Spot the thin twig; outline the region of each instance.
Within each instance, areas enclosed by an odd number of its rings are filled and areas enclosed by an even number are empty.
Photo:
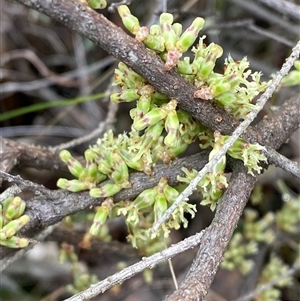
[[[15,50],[5,53],[4,52],[1,56],[1,64],[2,66],[8,62],[12,60],[21,59],[25,59],[27,60],[36,67],[36,68],[43,76],[56,83],[63,86],[78,86],[78,81],[69,79],[61,76],[57,75],[48,69],[48,68],[35,53],[28,49],[21,49],[19,50]]]
[[[300,270],[300,263],[296,263],[287,271],[282,275],[267,283],[259,286],[254,290],[250,293],[235,300],[236,301],[246,301],[250,300],[257,295],[273,287],[279,283],[281,281],[293,275]]]
[[[297,162],[294,162],[288,159],[284,156],[279,153],[272,148],[268,147],[266,147],[266,148],[268,155],[268,159],[271,160],[274,165],[281,168],[292,175],[300,179],[300,170],[298,166]]]
[[[90,286],[87,290],[81,292],[65,300],[66,301],[80,301],[87,300],[100,294],[104,292],[113,286],[122,282],[128,279],[141,272],[147,268],[153,268],[157,264],[189,249],[195,247],[200,243],[205,230],[202,231],[179,242],[160,252],[148,257],[144,258],[137,263],[132,265],[113,275],[108,277],[102,281]]]
[[[110,102],[109,107],[109,109],[106,117],[104,121],[99,123],[98,127],[87,135],[72,140],[62,144],[51,147],[48,149],[54,152],[69,148],[82,144],[95,138],[96,137],[100,137],[103,133],[105,131],[115,122],[116,112],[117,114],[118,105],[112,102]]]
[[[13,182],[18,185],[19,189],[24,190],[29,190],[34,191],[36,195],[43,195],[48,197],[51,198],[52,194],[51,195],[51,190],[48,189],[44,186],[43,185],[32,182],[33,181],[23,179],[21,176],[17,175],[15,176],[0,170],[0,177],[9,182]]]
[[[198,184],[206,173],[208,173],[215,164],[225,155],[227,151],[252,122],[268,100],[277,89],[282,79],[289,71],[300,54],[300,40],[293,49],[291,54],[266,90],[261,96],[258,101],[254,109],[247,115],[245,119],[235,130],[230,138],[223,146],[220,150],[205,166],[190,183],[188,187],[183,191],[169,208],[165,212],[161,218],[155,223],[150,231],[153,233],[157,232],[162,223],[169,219],[174,210],[178,207],[181,202],[188,200],[188,198],[196,189]]]
[[[13,185],[11,186],[4,191],[4,192],[0,194],[0,204],[6,199],[11,196],[13,196],[21,192],[22,191],[17,185]]]
[[[2,95],[9,93],[20,92],[27,92],[44,88],[54,83],[48,78],[38,79],[38,80],[22,82],[8,82],[0,84],[0,88]],[[77,69],[60,74],[60,76],[69,79],[85,74],[89,74],[95,72],[104,68],[110,65],[117,60],[109,55],[108,57],[104,58],[89,66],[84,66],[81,70]]]
[[[290,16],[295,19],[295,20],[300,21],[300,6],[291,2],[283,0],[258,0],[273,9],[274,9],[281,13],[286,14]]]

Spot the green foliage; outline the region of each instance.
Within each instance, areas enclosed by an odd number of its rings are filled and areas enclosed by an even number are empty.
[[[26,202],[19,197],[11,197],[6,198],[0,206],[0,244],[10,248],[23,248],[28,246],[29,242],[28,238],[22,238],[15,235],[19,230],[27,224],[30,220],[29,216],[23,214],[25,210],[26,206]]]
[[[278,182],[279,185],[280,183],[280,187],[284,189],[284,192],[282,191],[283,198],[285,201],[283,206],[281,210],[277,212],[275,217],[277,228],[282,231],[284,231],[290,233],[296,233],[297,229],[297,226],[300,222],[299,206],[300,202],[300,196],[295,197],[285,191],[288,189],[283,181]]]
[[[270,245],[276,241],[278,249],[284,246],[286,242],[282,237],[289,235],[289,233],[295,233],[300,220],[299,211],[299,197],[288,196],[287,188],[284,182],[281,180],[278,186],[282,194],[282,198],[286,200],[281,209],[274,213],[270,212],[259,218],[258,210],[252,209],[246,209],[244,212],[244,219],[242,224],[234,234],[230,242],[228,249],[224,255],[224,260],[221,264],[222,268],[230,270],[237,269],[243,274],[247,273],[252,269],[254,262],[246,257],[256,254],[258,247],[258,243],[264,243]],[[259,281],[258,286],[271,282],[286,273],[289,268],[274,250],[271,250],[270,260],[263,268]],[[267,289],[255,296],[254,300],[261,301],[281,300],[281,293],[280,288],[288,286],[292,284],[292,278],[288,277],[277,282],[274,286]],[[295,257],[294,262],[299,262],[299,244],[297,247],[297,242],[292,240],[292,237],[288,236],[289,240],[288,244],[292,249],[293,257]],[[256,191],[254,198],[259,197],[260,193]],[[258,204],[258,198],[255,200]],[[277,237],[281,238],[280,240]]]
[[[221,264],[221,268],[229,270],[235,270],[237,267],[242,274],[246,274],[252,269],[254,262],[246,257],[249,255],[253,255],[257,250],[257,244],[253,241],[246,242],[243,238],[243,235],[240,233],[236,233],[231,240],[228,249],[224,255],[224,260]]]
[[[300,85],[300,60],[296,60],[298,61],[295,61],[294,66],[296,70],[293,70],[289,72],[289,74],[284,77],[281,83],[282,86],[289,86]]]
[[[114,136],[113,131],[108,132],[85,152],[85,162],[79,162],[67,151],[62,151],[60,156],[76,179],[71,180],[59,179],[57,185],[61,188],[75,192],[88,189],[92,197],[110,198],[121,190],[131,186],[129,175],[131,170],[140,171],[152,176],[153,165],[160,161],[167,164],[184,152],[191,143],[198,141],[201,148],[211,147],[210,160],[229,138],[217,132],[213,133],[202,125],[198,123],[186,112],[179,108],[176,99],[170,99],[165,95],[157,91],[143,78],[121,61],[116,69],[113,85],[121,86],[121,91],[111,95],[111,102],[135,102],[135,106],[130,112],[132,123],[131,132]],[[184,32],[180,23],[173,23],[173,14],[162,13],[158,24],[152,25],[149,29],[140,25],[139,20],[132,14],[127,6],[121,5],[117,8],[124,25],[134,36],[136,40],[157,53],[165,63],[165,71],[174,69],[194,85],[197,89],[194,97],[216,102],[238,119],[243,119],[254,106],[250,101],[267,87],[267,82],[260,82],[260,74],[247,69],[249,65],[245,57],[241,62],[236,62],[230,57],[225,61],[224,74],[214,72],[216,60],[223,54],[222,47],[213,43],[208,46],[204,44],[204,37],[200,38],[197,46],[193,46],[204,23],[203,18],[196,18]],[[168,237],[170,229],[177,229],[188,224],[185,214],[189,213],[193,218],[196,210],[194,205],[183,202],[172,215],[171,219],[162,224],[158,232],[151,236],[148,230],[162,215],[180,193],[175,188],[169,186],[166,178],[162,178],[156,187],[145,190],[132,202],[125,201],[115,204],[109,199],[98,208],[89,233],[97,236],[106,220],[120,215],[124,215],[129,232],[128,240],[136,247],[140,247],[154,245],[153,249],[158,250],[158,241]],[[198,190],[203,195],[202,205],[209,205],[213,211],[228,185],[225,174],[226,158],[225,155],[202,180],[198,186]],[[258,162],[266,160],[262,152],[264,148],[256,144],[250,144],[239,138],[227,153],[231,156],[244,161],[250,174],[260,173],[261,169]],[[187,185],[195,176],[197,171],[183,169],[185,175],[177,179]],[[193,60],[182,55],[191,48],[194,56]]]
[[[269,263],[265,266],[261,274],[258,285],[266,284],[277,278],[287,272],[288,268],[289,268],[287,264],[283,263],[281,259],[277,256],[273,255],[270,259]],[[276,287],[272,287],[266,290],[254,297],[254,301],[278,301],[282,300],[281,295],[280,288],[288,286],[292,284],[292,277],[287,277],[276,283]]]
[[[99,281],[96,275],[93,274],[91,275],[86,272],[84,266],[78,261],[78,257],[74,250],[74,247],[65,243],[63,243],[60,250],[59,255],[59,261],[62,265],[62,263],[68,263],[70,267],[70,271],[72,275],[73,279],[73,283],[67,286],[66,288],[70,293],[75,294],[84,290],[91,286]]]

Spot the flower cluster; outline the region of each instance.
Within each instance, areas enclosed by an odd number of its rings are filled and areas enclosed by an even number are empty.
[[[123,207],[118,209],[118,215],[123,214],[126,218],[126,222],[131,232],[130,240],[134,240],[133,245],[136,246],[136,239],[147,240],[149,236],[148,226],[139,227],[139,224],[149,224],[149,229],[153,223],[159,220],[167,209],[173,202],[179,194],[177,190],[168,185],[167,178],[163,177],[159,182],[158,185],[152,188],[144,190],[134,201]],[[185,228],[188,224],[187,220],[184,216],[185,213],[189,213],[194,218],[196,209],[194,205],[183,202],[175,211],[169,221],[162,224],[158,232],[154,234],[150,237],[154,238],[159,235],[160,230],[162,230],[166,239],[169,235],[170,229],[179,229],[182,223]]]
[[[258,211],[250,209],[246,209],[244,215],[244,220],[242,228],[242,232],[235,232],[231,240],[228,248],[224,255],[224,260],[221,265],[222,268],[229,270],[237,269],[243,274],[247,274],[252,268],[254,263],[252,259],[247,259],[247,256],[253,255],[257,252],[258,248],[258,243],[264,243],[271,244],[274,240],[275,237],[274,232],[271,228],[274,223],[275,219],[273,213],[268,213],[260,219],[258,217]]]
[[[246,259],[247,256],[255,254],[257,251],[257,243],[253,241],[247,242],[243,239],[243,235],[240,233],[236,233],[232,238],[229,245],[227,250],[224,255],[224,260],[221,264],[221,268],[229,270],[233,270],[237,268],[241,271],[242,274],[246,274],[252,269],[254,262],[250,259]]]
[[[79,261],[76,253],[73,246],[62,242],[61,248],[59,252],[59,261],[61,264],[68,263],[70,267],[70,272],[73,278],[73,283],[66,286],[66,290],[71,293],[75,294],[84,290],[91,286],[99,281],[96,275],[88,273],[84,265]]]
[[[296,233],[297,229],[297,226],[300,222],[299,208],[300,200],[300,196],[295,197],[291,196],[289,196],[289,200],[285,202],[281,210],[277,212],[275,217],[276,221],[277,228],[283,231],[291,233]]]
[[[272,255],[270,259],[268,264],[264,267],[259,280],[258,285],[262,285],[267,284],[278,278],[280,276],[284,275],[289,269],[288,265],[283,262],[278,256]],[[276,283],[276,287],[271,287],[263,291],[257,295],[254,299],[256,301],[267,301],[282,300],[281,292],[280,288],[286,287],[292,285],[293,281],[291,276],[286,276],[288,277],[284,278]]]
[[[197,186],[198,192],[202,194],[203,198],[201,202],[202,205],[210,205],[211,210],[215,209],[218,201],[223,194],[228,185],[226,175],[225,177],[226,157],[225,155],[213,167],[201,180]],[[243,161],[248,170],[248,173],[254,175],[253,171],[260,173],[262,168],[258,165],[260,161],[264,161],[267,159],[261,151],[265,149],[258,144],[251,144],[239,137],[234,143],[227,153],[232,157]],[[217,130],[213,137],[213,149],[209,155],[209,160],[211,160],[215,154],[219,151],[224,144],[230,137],[228,136],[222,136]],[[189,183],[197,176],[198,172],[194,169],[190,170],[183,168],[184,176],[179,176],[178,180],[183,183]],[[209,146],[208,142],[206,146]]]
[[[205,36],[201,37],[198,44],[191,49],[194,55],[192,62],[189,56],[181,58],[184,53],[194,44],[198,36],[199,32],[203,27],[205,22],[203,18],[196,18],[188,28],[183,33],[181,24],[177,23],[173,23],[173,15],[168,13],[161,14],[160,19],[160,24],[151,25],[150,30],[146,27],[141,27],[138,19],[131,14],[127,6],[121,5],[118,10],[124,25],[135,37],[137,41],[144,43],[146,47],[155,51],[163,60],[167,71],[174,68],[184,77],[188,79],[197,89],[193,97],[215,101],[238,119],[243,119],[252,110],[254,106],[251,102],[255,96],[266,89],[268,83],[259,81],[261,76],[259,72],[252,72],[249,68],[249,63],[246,58],[236,62],[229,56],[225,62],[223,75],[214,71],[216,60],[222,56],[223,50],[219,45],[212,43],[207,46],[204,42]]]
[[[139,160],[144,153],[148,159],[151,152],[158,155],[158,158],[166,162],[169,158],[173,158],[184,151],[188,145],[194,141],[199,133],[204,127],[194,121],[191,116],[177,106],[177,101],[173,99],[169,99],[164,95],[158,92],[141,77],[127,66],[123,63],[119,63],[118,68],[115,72],[115,79],[113,84],[121,86],[122,92],[111,94],[111,100],[115,102],[131,102],[136,101],[136,107],[130,111],[130,115],[133,121],[132,128],[132,132],[136,131],[139,132],[144,131],[143,135],[138,135],[138,139],[142,141],[130,150],[140,149],[135,159]],[[151,150],[153,144],[155,148]],[[146,146],[149,150],[145,151]]]
[[[124,201],[114,205],[111,197],[121,190],[131,186],[129,175],[131,170],[142,171],[151,176],[155,162],[161,161],[166,164],[183,153],[191,143],[198,140],[201,148],[212,147],[209,160],[216,154],[229,137],[214,133],[195,121],[188,113],[179,108],[176,99],[170,99],[165,95],[157,91],[143,78],[121,61],[116,69],[113,85],[121,86],[121,91],[111,95],[111,101],[119,103],[124,102],[135,102],[135,107],[129,111],[132,121],[131,132],[114,136],[113,131],[108,132],[85,152],[85,163],[77,161],[66,149],[60,153],[61,159],[68,165],[70,172],[77,178],[73,180],[59,179],[57,185],[61,188],[75,192],[88,189],[91,196],[107,198],[97,210],[89,234],[99,235],[101,229],[108,218],[124,215],[130,233],[128,238],[134,246],[140,246],[151,238],[148,229],[159,219],[179,193],[175,188],[168,186],[167,179],[162,178],[156,187],[144,191],[132,202]],[[212,43],[208,46],[204,44],[204,37],[200,38],[198,43],[192,50],[195,58],[182,57],[194,44],[204,24],[203,18],[196,18],[184,32],[181,24],[173,22],[173,14],[162,13],[158,24],[152,25],[149,29],[140,25],[139,20],[131,14],[127,6],[121,5],[118,10],[124,25],[135,37],[139,43],[144,43],[146,47],[156,52],[165,63],[166,72],[174,68],[197,88],[194,97],[217,102],[238,119],[242,119],[253,107],[252,98],[267,87],[267,83],[260,83],[260,73],[253,73],[248,69],[248,63],[246,59],[236,62],[230,57],[225,61],[224,74],[214,72],[216,60],[222,56],[223,50],[219,45]],[[210,205],[212,211],[228,185],[225,174],[226,156],[224,156],[201,181],[198,187],[203,196],[202,205]],[[260,172],[259,161],[265,160],[261,146],[248,143],[239,138],[227,153],[233,157],[244,161],[249,173]],[[184,202],[175,211],[170,220],[164,223],[152,238],[167,237],[171,229],[178,229],[182,224],[185,228],[188,222],[184,215],[187,211],[193,218],[195,214],[195,206]],[[185,175],[177,180],[188,184],[196,175],[197,171],[184,169]],[[106,1],[96,1],[98,6]]]
[[[30,220],[29,216],[23,214],[25,210],[26,205],[25,201],[18,197],[7,197],[0,206],[0,244],[10,248],[23,248],[28,246],[29,240],[26,238],[19,237],[15,235],[19,230],[27,224]]]

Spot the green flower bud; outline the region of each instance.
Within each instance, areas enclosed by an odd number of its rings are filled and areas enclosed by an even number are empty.
[[[163,194],[158,194],[155,201],[153,209],[154,213],[154,221],[157,222],[163,215],[166,210],[167,210],[168,206],[167,201],[164,196]],[[166,232],[165,233],[165,237],[168,237],[169,231],[168,231]]]
[[[21,216],[23,213],[25,209],[26,205],[25,201],[23,200],[19,197],[14,197],[12,201],[6,209],[5,214],[5,219],[8,220],[12,220],[17,218]]]
[[[103,9],[107,6],[107,2],[104,0],[87,0],[88,5],[92,8],[95,9]]]
[[[166,112],[160,108],[155,108],[153,109],[142,117],[138,119],[138,118],[135,119],[132,126],[135,130],[140,131],[146,128],[154,125],[158,123],[158,122],[166,117]]]
[[[160,20],[161,28],[164,29],[164,27],[168,25],[171,26],[174,20],[174,18],[172,14],[168,13],[162,13],[160,16]]]
[[[98,171],[98,165],[95,163],[87,163],[86,170],[86,176],[83,180],[88,182],[91,183],[97,183],[102,182],[98,180],[100,179],[103,181],[106,177],[106,176]]]
[[[89,6],[94,9],[98,9],[105,8],[107,4],[106,1],[98,0],[86,0]]]
[[[123,149],[120,153],[120,154],[125,162],[127,166],[135,170],[142,171],[143,171],[144,167],[144,164],[142,160],[141,159],[137,160],[133,160],[132,155],[124,150]]]
[[[211,61],[209,61],[205,63],[198,69],[197,75],[197,79],[206,80],[209,76],[213,70],[215,66],[215,63]]]
[[[96,152],[90,148],[91,149],[88,149],[85,151],[84,156],[87,162],[93,162],[97,160],[99,158]]]
[[[165,49],[165,41],[163,37],[162,36],[158,36],[149,34],[145,39],[143,42],[147,48],[151,49],[159,53],[163,52]]]
[[[121,190],[123,188],[119,185],[114,183],[108,183],[104,185],[105,186],[90,189],[90,196],[94,198],[103,198],[112,196]]]
[[[63,189],[69,190],[69,191],[73,192],[77,192],[81,191],[86,190],[89,188],[88,184],[79,180],[73,179],[75,180],[69,180],[62,178],[60,178],[57,182],[57,186]]]
[[[8,208],[13,201],[14,197],[12,196],[11,196],[7,198],[3,201],[2,206],[3,212],[6,212]]]
[[[138,111],[139,116],[140,115],[144,115],[149,112],[152,108],[152,101],[151,97],[149,97],[141,96],[137,102],[136,107],[136,115]]]
[[[89,231],[92,235],[98,235],[100,231],[101,226],[105,223],[107,219],[110,212],[110,208],[107,206],[106,205],[102,205],[97,211],[94,217],[93,223]]]
[[[170,147],[178,145],[177,141],[179,141],[179,122],[177,114],[175,110],[174,110],[167,115],[165,122],[165,128],[168,133],[164,140],[165,145],[169,146]]]
[[[162,35],[165,41],[165,47],[167,51],[168,51],[174,48],[177,40],[177,36],[172,26],[171,26],[173,22],[173,15],[168,13],[162,13],[160,16],[160,20]]]
[[[146,154],[149,149],[156,143],[160,136],[164,128],[162,122],[159,122],[147,128],[144,134],[140,139],[141,140],[140,144],[136,145],[136,146],[139,150],[139,152],[134,156],[133,161],[138,161],[142,156]],[[152,161],[150,153],[148,156],[143,158],[144,162],[144,171],[147,173],[145,169],[147,166],[149,162],[151,165]]]
[[[162,217],[163,213],[167,210],[168,206],[167,201],[164,195],[162,194],[158,194],[156,198],[156,200],[154,204],[154,207],[155,219],[157,222],[158,218]]]
[[[124,25],[128,31],[135,35],[137,34],[140,28],[139,20],[134,16],[131,13],[129,9],[126,5],[120,5],[118,8],[118,12],[121,18]]]
[[[182,25],[179,23],[175,23],[171,25],[173,26],[172,27],[177,37],[178,39],[182,33]]]
[[[114,93],[110,96],[110,100],[117,103],[124,102],[131,102],[136,100],[140,97],[139,96],[137,93],[136,89],[126,89],[119,93]]]
[[[179,136],[179,131],[173,129],[169,131],[167,135],[164,139],[164,144],[169,147],[178,146],[180,145],[181,140]]]
[[[214,135],[215,143],[213,149],[210,153],[209,156],[209,160],[210,160],[217,154],[224,144],[225,143],[224,138],[218,131],[215,131]],[[213,167],[211,171],[211,173],[217,174],[218,173],[223,173],[225,169],[226,165],[226,155],[225,155],[221,157],[221,158]]]
[[[117,69],[115,69],[115,81],[114,79],[113,85],[120,85],[124,90],[127,89],[137,89],[142,86],[145,82],[144,78],[139,75],[136,73],[124,63],[120,62]]]
[[[172,131],[178,131],[180,126],[180,125],[176,110],[172,112],[171,113],[170,111],[165,120],[165,126],[164,124],[165,129],[168,133]]]
[[[152,99],[155,104],[160,105],[164,104],[167,100],[168,102],[168,97],[166,95],[156,91],[152,94]]]
[[[177,197],[178,197],[179,193],[176,189],[168,185],[167,184],[164,188],[163,192],[165,197],[168,202],[173,203]]]
[[[113,170],[112,169],[111,165],[108,164],[105,160],[104,158],[103,160],[100,160],[102,161],[98,163],[98,170],[103,174],[107,175],[111,173],[112,173]]]
[[[180,139],[177,139],[177,145],[175,146],[169,147],[167,150],[167,154],[166,159],[167,157],[169,158],[165,161],[164,157],[161,159],[163,160],[165,164],[169,164],[170,160],[174,159],[175,158],[179,155],[183,153],[187,148],[190,143],[189,144],[184,142]],[[166,155],[165,153],[164,155]]]
[[[129,188],[131,185],[129,181],[128,182],[129,177],[129,173],[127,165],[123,159],[120,155],[121,154],[114,153],[113,156],[115,164],[114,167],[115,169],[111,175],[111,179],[112,179],[117,183],[115,184],[119,184],[123,187],[121,188]]]
[[[289,86],[300,85],[300,71],[298,70],[292,70],[294,71],[290,71],[283,79],[281,83],[281,85],[285,86]]]
[[[16,219],[11,221],[3,227],[0,231],[0,240],[10,239],[11,237],[15,235],[16,231],[17,232],[30,221],[30,220],[29,216],[25,215],[24,215]]]
[[[150,30],[150,34],[154,36],[161,36],[161,29],[160,25],[156,24],[152,25],[151,24]]]
[[[219,95],[227,92],[230,91],[231,87],[229,83],[220,83],[218,84],[213,84],[209,85],[211,86],[210,92],[211,90],[212,95],[215,97]]]
[[[139,90],[139,94],[141,95],[138,101],[137,100],[136,110],[136,114],[143,116],[144,115],[149,112],[152,108],[152,96],[155,91],[153,87],[150,85],[145,85]]]
[[[128,180],[128,175],[129,177],[128,171],[125,173],[119,170],[115,170],[110,176],[111,178],[116,184],[121,185],[122,188],[127,188],[131,187],[131,183]],[[127,168],[127,165],[126,166]]]
[[[145,190],[139,194],[137,198],[134,200],[133,204],[138,211],[152,206],[155,201],[157,194],[157,187],[153,187]]]
[[[180,74],[196,74],[198,69],[197,68],[195,65],[190,63],[190,59],[189,57],[185,57],[183,60],[179,61],[178,61],[177,65],[178,71]]]
[[[0,244],[9,248],[23,248],[28,246],[29,244],[29,240],[26,238],[22,238],[15,236],[14,236],[7,240],[0,240]]]
[[[197,37],[199,32],[203,27],[205,22],[203,18],[198,17],[198,18],[195,19],[190,27],[186,29],[186,30],[180,37],[176,44],[176,48],[182,53],[186,52],[193,44],[195,41]]]
[[[79,178],[84,176],[85,175],[85,171],[84,168],[81,163],[77,160],[73,158],[69,151],[65,150],[62,150],[60,153],[60,157],[62,161],[66,163],[68,166],[69,171],[76,177]]]
[[[234,93],[229,91],[215,97],[215,101],[216,100],[220,103],[226,108],[230,107],[233,102],[235,101],[236,97]]]

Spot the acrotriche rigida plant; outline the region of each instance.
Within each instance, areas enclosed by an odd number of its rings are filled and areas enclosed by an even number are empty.
[[[141,171],[151,176],[154,163],[161,162],[167,164],[185,151],[190,144],[196,141],[201,149],[212,148],[209,159],[219,150],[229,137],[221,135],[218,131],[214,133],[194,120],[188,113],[179,108],[176,99],[171,99],[153,88],[143,77],[136,73],[121,61],[116,69],[113,85],[118,85],[122,90],[110,96],[112,102],[135,102],[135,107],[129,111],[132,121],[131,132],[116,135],[110,130],[84,153],[85,163],[81,163],[73,157],[69,151],[63,149],[60,156],[76,179],[71,180],[59,179],[57,185],[61,188],[74,192],[89,190],[91,197],[107,199],[97,209],[90,231],[90,233],[96,236],[107,219],[123,215],[130,233],[128,239],[134,247],[142,248],[144,244],[157,246],[152,251],[156,251],[162,248],[162,235],[167,238],[171,229],[178,229],[182,226],[187,227],[188,222],[184,214],[189,213],[191,217],[195,216],[196,206],[187,202],[182,202],[169,220],[162,224],[157,232],[150,236],[149,230],[180,193],[177,187],[171,187],[166,177],[161,178],[157,186],[143,191],[134,201],[113,202],[113,196],[121,190],[131,186],[129,175],[131,171]],[[142,43],[157,54],[165,63],[166,71],[174,69],[195,86],[197,90],[194,97],[216,102],[237,119],[242,120],[254,107],[253,98],[266,89],[267,83],[260,80],[260,73],[251,71],[246,57],[237,63],[229,56],[225,61],[223,74],[214,71],[216,61],[223,53],[222,47],[214,43],[206,45],[204,36],[197,40],[198,35],[205,22],[203,18],[197,17],[186,30],[182,30],[182,25],[174,22],[172,13],[164,13],[160,14],[159,24],[154,24],[149,28],[141,26],[138,19],[132,15],[128,7],[121,4],[118,11],[124,25],[130,33],[134,35],[137,42]],[[227,186],[227,179],[225,175],[226,157],[225,155],[202,180],[197,187],[202,196],[201,204],[210,206],[213,211]],[[260,161],[267,160],[261,151],[265,148],[257,144],[251,144],[239,138],[229,150],[228,155],[243,161],[250,174],[261,172]],[[194,178],[198,171],[183,169],[183,176],[179,177],[180,189]],[[192,59],[184,54],[191,49],[193,55]],[[104,0],[90,6],[103,5]]]

